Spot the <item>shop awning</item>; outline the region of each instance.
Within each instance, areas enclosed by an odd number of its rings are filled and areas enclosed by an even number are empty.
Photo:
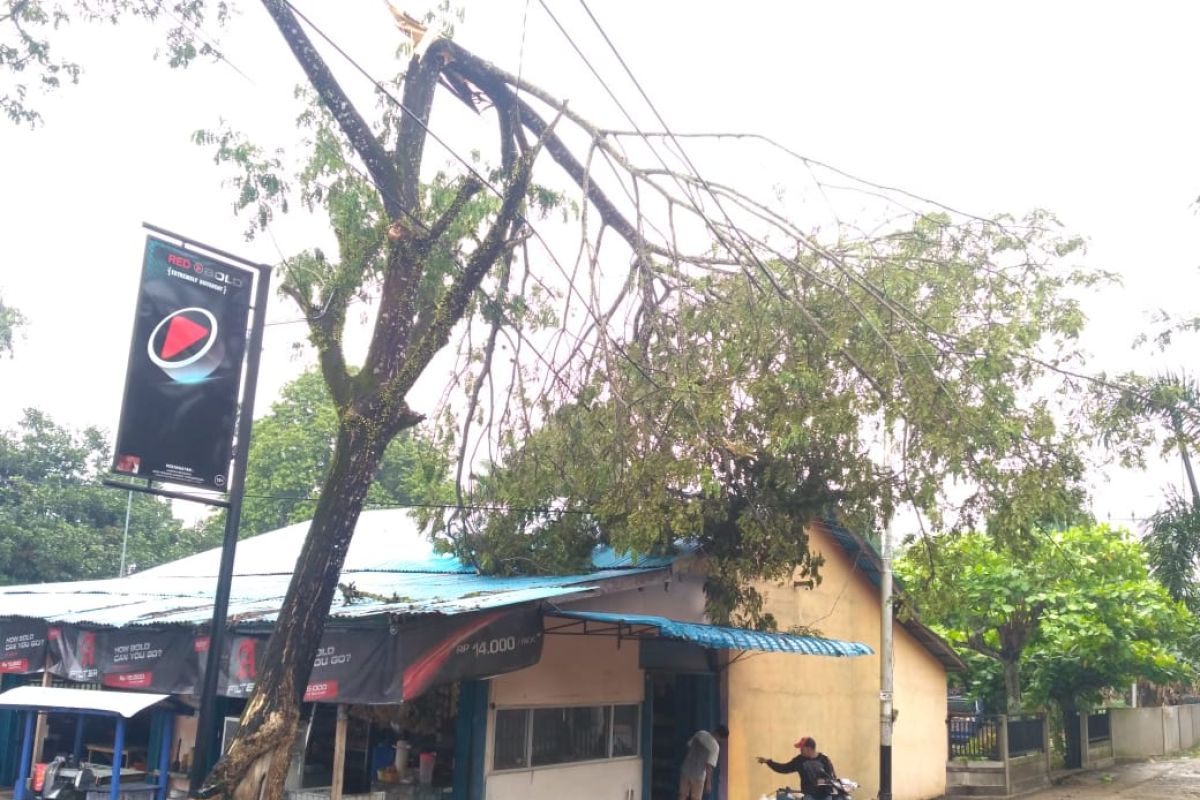
[[[0,708],[12,708],[28,710],[52,710],[78,712],[130,718],[139,712],[169,698],[164,694],[85,690],[54,687],[22,686],[0,693]]]
[[[547,623],[545,633],[613,635],[629,638],[650,638],[655,637],[689,642],[713,649],[747,650],[841,657],[871,655],[874,651],[867,645],[859,642],[766,632],[674,620],[660,616],[588,611],[555,610],[545,612],[550,616],[570,620],[559,623]]]

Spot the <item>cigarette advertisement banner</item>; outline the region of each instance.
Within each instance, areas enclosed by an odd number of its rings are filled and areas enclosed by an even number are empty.
[[[114,453],[113,471],[122,474],[219,490],[226,488],[246,339],[248,311],[252,297],[253,277],[252,271],[148,236],[145,249],[121,415]]]
[[[105,686],[120,689],[134,689],[174,694],[192,694],[198,691],[199,666],[194,650],[192,633],[187,630],[171,630],[149,631],[137,628],[104,631],[97,641],[97,659],[101,683]]]
[[[401,628],[400,639],[404,664],[403,681],[403,699],[410,700],[436,686],[461,680],[486,678],[532,666],[540,661],[543,639],[541,613],[535,608],[517,610],[500,610],[431,618]]]
[[[43,620],[5,620],[0,622],[0,673],[28,674],[41,671],[45,666],[46,650],[47,626]]]
[[[410,700],[438,686],[462,680],[485,678],[529,667],[540,661],[543,637],[540,612],[534,608],[435,617],[399,626],[325,630],[316,655],[304,697],[305,702],[357,704],[393,704]],[[51,673],[75,681],[98,683],[114,688],[194,695],[198,693],[209,644],[208,637],[177,629],[148,630],[141,628],[92,630],[71,625],[52,626],[44,637]],[[253,693],[265,656],[268,635],[235,633],[224,639],[217,694],[242,699]],[[13,642],[30,651],[36,639],[21,639],[37,631],[12,628]]]

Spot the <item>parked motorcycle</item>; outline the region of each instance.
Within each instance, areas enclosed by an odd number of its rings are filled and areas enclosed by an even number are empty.
[[[839,777],[831,782],[832,793],[827,798],[831,800],[852,800],[852,792],[860,785],[855,781]],[[802,791],[798,788],[780,787],[773,795],[763,795],[761,800],[801,800],[804,796]]]
[[[90,789],[96,784],[96,775],[89,765],[75,763],[74,759],[58,756],[47,765],[39,795],[42,800],[82,800]]]

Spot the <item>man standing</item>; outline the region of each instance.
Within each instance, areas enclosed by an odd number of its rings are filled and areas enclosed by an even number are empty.
[[[793,745],[801,752],[788,762],[782,763],[763,757],[757,757],[758,763],[768,765],[774,772],[783,773],[797,772],[800,779],[801,790],[806,800],[822,800],[836,793],[836,773],[828,756],[817,751],[815,739],[805,735]]]
[[[728,737],[728,730],[725,725],[719,725],[712,734],[704,730],[697,731],[688,741],[686,754],[681,769],[681,776],[678,800],[703,800],[713,785],[713,772],[718,762],[720,749],[719,739],[725,741]]]

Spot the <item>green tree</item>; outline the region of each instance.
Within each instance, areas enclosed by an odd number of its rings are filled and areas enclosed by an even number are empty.
[[[1200,563],[1200,492],[1191,459],[1200,431],[1200,388],[1193,377],[1184,372],[1168,373],[1149,377],[1132,374],[1121,375],[1117,381],[1123,388],[1117,393],[1102,394],[1097,413],[1097,422],[1103,443],[1121,453],[1127,463],[1144,465],[1145,453],[1162,433],[1160,456],[1165,458],[1175,452],[1183,466],[1190,495],[1190,502],[1172,490],[1168,493],[1165,506],[1152,516],[1147,527],[1145,541],[1151,569],[1176,599],[1183,600],[1194,610],[1200,610],[1200,586],[1196,578]]]
[[[1133,680],[1144,679],[1160,684],[1191,680],[1196,676],[1195,641],[1198,630],[1195,617],[1150,575],[1142,547],[1125,533],[1100,526],[1088,529],[1074,529],[1063,534],[1059,541],[1069,554],[1069,595],[1045,612],[1038,635],[1027,654],[1025,668],[1034,699],[1052,701],[1062,712],[1065,731],[1079,710],[1098,705],[1103,689],[1127,687]]]
[[[14,349],[13,341],[15,332],[26,322],[20,311],[10,305],[6,305],[0,297],[0,355],[7,353],[12,356]]]
[[[115,24],[130,17],[167,21],[167,58],[172,66],[186,65],[199,55],[215,55],[211,43],[195,39],[195,33],[210,15],[223,23],[229,14],[230,4],[224,1],[186,0],[3,0],[0,4],[0,110],[13,122],[35,125],[42,120],[33,96],[58,89],[65,83],[78,83],[84,69],[71,54],[62,55],[54,32],[74,22]]]
[[[490,461],[508,464],[537,424],[582,396],[620,436],[594,421],[595,441],[573,458],[610,457],[620,481],[604,496],[574,494],[586,481],[564,481],[553,496],[546,480],[528,499],[564,497],[624,522],[620,544],[645,552],[693,531],[696,519],[712,520],[713,544],[728,544],[713,584],[753,614],[754,597],[739,595],[742,575],[779,573],[783,561],[817,567],[801,540],[800,514],[784,514],[781,505],[813,513],[845,495],[864,518],[890,512],[898,484],[907,500],[936,515],[946,480],[969,477],[982,491],[960,507],[965,519],[991,509],[1018,477],[1041,473],[1069,499],[1080,465],[1049,404],[1024,402],[1033,385],[1072,358],[1082,315],[1066,295],[1091,279],[1055,263],[1079,245],[1057,234],[1047,214],[1024,220],[922,217],[911,231],[891,224],[872,236],[848,224],[818,240],[773,207],[695,174],[693,165],[671,170],[650,146],[624,147],[623,132],[595,124],[548,92],[443,38],[424,42],[398,81],[375,86],[388,96],[374,124],[353,104],[290,2],[260,0],[308,81],[315,105],[300,120],[310,139],[306,165],[292,181],[281,175],[281,157],[227,130],[198,135],[234,173],[238,209],[251,210],[256,228],[298,201],[327,218],[338,247],[328,256],[315,249],[293,254],[281,265],[283,290],[301,310],[337,415],[334,455],[321,486],[311,524],[236,737],[210,777],[210,790],[242,798],[281,798],[302,695],[353,530],[390,441],[437,410],[437,401],[413,388],[457,332],[472,357],[458,374],[466,403],[457,440],[463,489],[475,464],[468,462],[482,436],[498,444]],[[453,174],[434,175],[445,151],[426,147],[434,98],[439,86],[476,113],[492,115],[495,135]],[[560,255],[532,226],[550,208],[571,209],[556,192],[533,184],[534,168],[569,187],[578,210],[578,242]],[[865,443],[872,416],[901,435],[906,475],[899,479],[869,468]],[[342,345],[350,302],[372,300],[376,319],[363,364],[353,369]],[[773,414],[745,403],[748,389],[813,403]],[[721,315],[702,309],[727,297],[741,310],[735,336],[710,326]],[[675,336],[704,346],[676,372],[669,342]],[[773,378],[772,329],[783,332],[788,368]],[[711,444],[672,461],[674,442],[705,441]],[[1019,531],[1028,508],[1052,503],[1014,503],[1008,513]],[[473,519],[459,515],[442,521],[452,536]],[[753,344],[722,353],[725,341]],[[809,433],[808,412],[823,424]]]
[[[1040,533],[1021,546],[998,545],[992,537],[979,533],[934,537],[934,559],[921,546],[910,547],[897,562],[897,569],[923,619],[936,625],[956,647],[988,658],[1001,666],[1009,711],[1020,712],[1029,696],[1036,700],[1052,700],[1070,714],[1104,688],[1124,685],[1138,677],[1161,679],[1184,677],[1190,668],[1184,653],[1195,633],[1193,620],[1148,573],[1141,546],[1124,533],[1100,524]],[[987,670],[976,663],[977,684],[987,684]]]
[[[283,387],[269,414],[256,421],[247,470],[240,534],[243,538],[311,518],[319,490],[332,460],[337,431],[337,413],[320,372],[310,369]],[[411,431],[403,432],[389,444],[367,498],[367,504],[404,505],[447,502],[452,499],[445,455]],[[224,517],[218,513],[205,522],[211,533],[219,539]]]
[[[1195,613],[1200,613],[1200,585],[1197,581],[1197,572],[1200,568],[1200,508],[1177,493],[1168,493],[1165,506],[1154,513],[1150,520],[1143,542],[1152,572],[1175,599],[1182,601]]]
[[[40,411],[29,409],[15,429],[0,434],[0,566],[0,582],[11,584],[117,577],[119,568],[128,495],[97,484],[97,476],[107,471],[111,452],[104,434],[93,428],[77,432],[58,425]],[[126,563],[143,569],[218,545],[221,539],[185,528],[171,514],[169,503],[147,495],[135,494],[132,498]]]
[[[835,244],[836,258],[807,254],[743,275],[707,276],[689,284],[680,296],[646,311],[631,345],[612,352],[581,391],[537,428],[519,421],[508,433],[509,449],[477,485],[472,502],[514,509],[508,514],[444,515],[440,523],[451,548],[487,571],[554,571],[578,566],[592,546],[601,542],[643,554],[669,549],[677,539],[694,539],[708,558],[708,608],[713,617],[763,625],[754,579],[781,579],[798,570],[819,581],[821,557],[807,548],[806,523],[834,512],[856,527],[869,531],[900,502],[910,503],[938,525],[965,527],[987,518],[1001,535],[1019,539],[1048,516],[1070,520],[1082,499],[1079,419],[1033,392],[1054,377],[1054,364],[1024,355],[1048,347],[1068,362],[1084,318],[1066,290],[1096,278],[1060,268],[1078,243],[1051,232],[1051,218],[1037,213],[1018,225],[1026,234],[1015,239],[1003,221],[964,223],[933,215],[877,241]],[[885,427],[893,430],[901,465],[893,474],[880,467],[870,444]],[[947,490],[954,481],[976,487],[965,499]]]

